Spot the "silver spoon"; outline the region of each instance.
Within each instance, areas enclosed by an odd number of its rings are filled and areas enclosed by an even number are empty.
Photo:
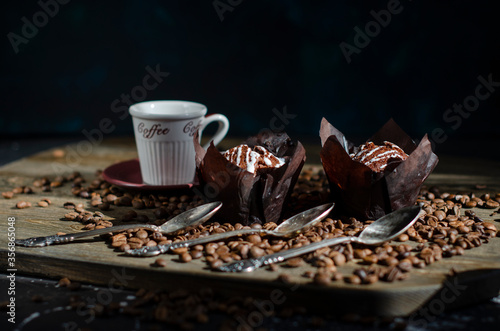
[[[300,213],[286,220],[273,230],[259,229],[243,229],[226,232],[185,241],[178,242],[170,244],[147,247],[125,251],[129,255],[146,257],[159,255],[178,248],[189,247],[196,245],[217,241],[241,235],[254,234],[256,233],[270,235],[278,237],[288,237],[295,236],[313,226],[328,215],[335,204],[329,203],[318,206]]]
[[[167,233],[171,233],[183,229],[188,230],[203,223],[212,217],[222,206],[222,202],[211,202],[188,210],[174,217],[160,226],[145,224],[134,224],[120,225],[107,228],[62,235],[55,235],[43,237],[36,237],[17,240],[15,241],[16,245],[31,247],[38,247],[47,246],[53,244],[68,243],[80,238],[95,236],[109,233],[118,232],[131,229],[144,228],[151,229],[156,232]]]
[[[377,245],[394,238],[407,230],[419,217],[422,212],[420,206],[413,206],[400,209],[384,216],[366,227],[357,237],[351,236],[339,237],[325,240],[297,248],[295,248],[257,258],[243,260],[219,267],[218,270],[226,272],[249,272],[263,266],[284,261],[284,260],[304,254],[309,253],[321,248],[348,242],[354,242],[369,245]]]

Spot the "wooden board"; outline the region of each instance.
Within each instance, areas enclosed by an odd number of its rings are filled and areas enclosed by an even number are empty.
[[[78,243],[37,248],[16,247],[16,272],[55,278],[68,277],[73,280],[116,287],[120,284],[130,288],[163,288],[167,289],[211,287],[223,293],[259,296],[279,304],[290,304],[297,303],[340,313],[355,313],[380,316],[400,316],[425,312],[422,308],[426,303],[431,311],[473,303],[497,295],[500,288],[500,238],[495,238],[481,247],[466,251],[465,255],[439,261],[426,268],[411,270],[409,279],[394,283],[379,282],[371,285],[351,285],[336,281],[326,288],[312,285],[309,280],[301,276],[307,270],[314,270],[308,265],[293,269],[280,268],[277,273],[261,269],[252,273],[234,274],[225,274],[208,270],[202,261],[196,260],[186,264],[170,261],[167,267],[162,269],[150,267],[155,258],[133,258],[115,252],[102,241],[93,238]],[[3,269],[7,270],[7,217],[16,217],[15,233],[17,238],[22,238],[53,234],[57,232],[76,232],[81,230],[81,223],[63,221],[62,217],[67,211],[62,206],[65,201],[79,202],[84,200],[72,197],[67,186],[45,194],[19,195],[12,199],[0,199],[0,263]],[[54,169],[79,170],[86,178],[91,179],[96,169],[102,169],[115,162],[136,157],[135,144],[129,139],[108,141],[92,148],[92,154],[80,159],[57,159],[48,151],[11,163],[0,168],[0,191],[6,191],[20,185],[31,185],[34,179],[43,176],[55,177]],[[491,191],[500,191],[499,164],[485,161],[479,164],[473,160],[442,159],[440,166],[428,181],[429,185],[443,184],[453,190],[472,190],[475,184],[487,184]],[[290,273],[293,284],[285,284],[275,281],[280,272]],[[43,208],[35,206],[41,197],[50,197],[53,203],[49,208]],[[34,207],[20,210],[15,208],[16,202],[21,200],[30,201]],[[110,218],[117,217],[129,209],[121,207],[105,213]],[[348,275],[357,265],[350,263],[338,269]],[[491,210],[478,209],[477,213],[488,220]],[[447,276],[453,268],[460,273],[452,279]],[[77,145],[71,145],[67,151],[76,150]],[[144,211],[152,217],[153,210]],[[176,258],[171,255],[164,255],[168,259]],[[500,227],[499,219],[494,222]]]

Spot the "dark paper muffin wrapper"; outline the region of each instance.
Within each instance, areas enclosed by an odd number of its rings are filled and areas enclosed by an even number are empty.
[[[201,195],[210,201],[223,201],[223,206],[217,215],[218,219],[231,223],[241,223],[245,225],[256,223],[273,222],[280,223],[286,201],[289,197],[305,162],[305,150],[300,142],[291,140],[286,133],[274,133],[265,131],[248,139],[244,143],[251,147],[258,146],[263,146],[275,155],[285,160],[285,164],[278,168],[260,169],[254,174],[240,168],[229,161],[211,144],[206,151],[201,147],[196,137],[194,141],[196,154],[197,176],[200,183]]]
[[[332,196],[336,203],[336,210],[347,215],[365,219],[375,219],[400,208],[415,204],[418,194],[423,183],[438,163],[438,158],[432,151],[431,144],[426,134],[417,146],[409,136],[391,119],[374,135],[369,140],[380,146],[385,140],[394,143],[403,149],[409,156],[406,160],[390,163],[383,172],[378,173],[373,171],[367,166],[351,159],[344,147],[346,143],[350,153],[356,153],[359,148],[350,141],[323,117],[320,130],[320,135],[322,146],[320,154],[324,170],[329,182]]]

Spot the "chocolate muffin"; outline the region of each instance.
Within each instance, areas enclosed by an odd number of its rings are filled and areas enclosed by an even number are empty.
[[[247,225],[254,223],[274,222],[279,224],[282,220],[287,200],[291,194],[305,161],[305,149],[299,141],[291,139],[285,132],[276,133],[263,130],[262,132],[249,138],[241,144],[221,153],[212,143],[206,151],[201,147],[196,136],[194,140],[196,154],[197,176],[200,184],[197,190],[204,199],[210,201],[220,201],[224,204],[217,214],[218,222],[239,223]]]
[[[391,119],[379,130],[361,146],[357,146],[346,138],[344,134],[330,124],[327,120],[323,119],[321,123],[320,134],[322,148],[320,154],[324,170],[330,185],[331,199],[337,203],[335,209],[337,213],[355,217],[361,220],[367,219],[374,220],[395,210],[415,204],[421,187],[438,162],[438,158],[432,151],[431,143],[426,134],[420,141],[418,145]]]

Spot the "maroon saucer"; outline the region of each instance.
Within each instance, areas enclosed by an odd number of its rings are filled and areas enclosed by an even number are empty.
[[[196,180],[192,183],[177,185],[149,185],[143,183],[140,168],[140,164],[138,159],[133,159],[114,164],[106,168],[102,173],[103,177],[107,182],[125,188],[141,190],[181,190],[190,189],[198,184]]]

